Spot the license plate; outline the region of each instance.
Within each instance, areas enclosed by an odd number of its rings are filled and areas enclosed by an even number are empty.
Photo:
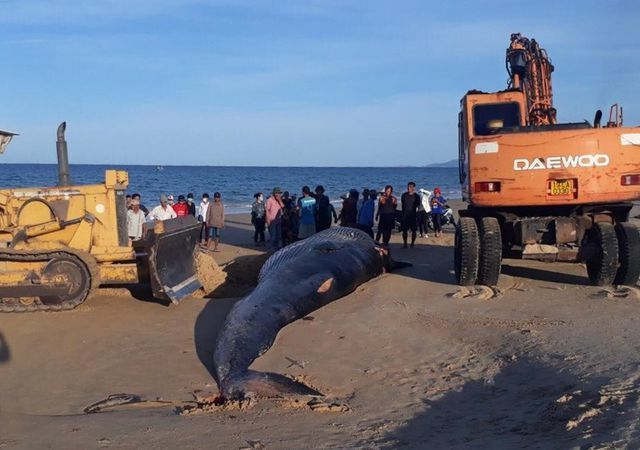
[[[551,196],[560,196],[571,195],[573,192],[573,184],[572,180],[551,180],[550,187],[550,192]]]

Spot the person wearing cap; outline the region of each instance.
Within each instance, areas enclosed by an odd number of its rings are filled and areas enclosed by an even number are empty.
[[[171,194],[169,194],[167,198],[169,206],[173,207],[175,205],[174,196]]]
[[[186,198],[188,209],[188,213],[194,217],[196,217],[196,206],[194,202],[194,195],[193,193],[189,193]]]
[[[157,221],[162,221],[170,219],[176,218],[177,216],[174,210],[168,203],[168,197],[163,193],[160,197],[160,205],[156,206],[147,216],[147,219]]]
[[[178,198],[178,203],[172,206],[175,212],[178,217],[183,217],[188,215],[189,213],[189,208],[186,202],[184,195],[179,195]]]
[[[298,239],[304,239],[313,235],[316,231],[316,224],[315,220],[317,203],[315,198],[311,196],[311,192],[309,186],[304,186],[302,189],[303,196],[298,200],[298,213],[300,220],[298,231]]]
[[[197,215],[198,221],[202,223],[201,234],[200,232],[201,245],[207,245],[209,238],[209,230],[206,224],[206,220],[208,209],[210,205],[209,200],[209,193],[203,193],[201,202],[198,208]]]
[[[447,203],[446,199],[442,195],[440,187],[436,187],[433,192],[433,196],[431,199],[431,214],[434,226],[435,234],[436,237],[439,237],[441,233],[442,222],[442,218],[444,213],[447,208]]]
[[[133,242],[141,239],[146,228],[145,214],[140,208],[140,201],[137,199],[132,199],[130,203],[130,207],[127,211],[127,226],[129,241],[130,245]]]
[[[209,240],[207,244],[207,248],[210,249],[212,240],[214,243],[213,251],[217,253],[220,239],[221,230],[224,228],[224,206],[221,200],[221,195],[219,192],[215,192],[213,197],[214,201],[210,205],[207,212],[206,223],[209,228]]]
[[[282,217],[284,205],[281,196],[281,191],[279,187],[275,187],[272,192],[272,195],[268,198],[265,206],[266,216],[265,216],[270,238],[269,245],[269,250],[273,252],[278,251],[282,237]]]
[[[315,189],[316,195],[316,231],[319,232],[331,227],[333,217],[334,221],[337,222],[337,215],[333,206],[330,202],[330,200],[328,196],[324,194],[325,190],[322,185],[318,185]]]

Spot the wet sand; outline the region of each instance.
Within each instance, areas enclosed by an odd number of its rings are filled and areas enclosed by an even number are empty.
[[[393,256],[415,263],[412,268],[375,278],[350,295],[312,314],[313,320],[298,321],[283,329],[271,350],[253,364],[253,368],[300,377],[350,409],[342,412],[321,412],[289,403],[262,401],[244,410],[229,409],[185,416],[175,415],[175,407],[192,400],[194,391],[216,392],[215,381],[209,373],[216,336],[227,313],[257,272],[263,248],[254,248],[247,214],[228,217],[217,259],[220,264],[236,261],[226,269],[234,281],[210,299],[189,298],[177,305],[166,306],[149,300],[144,291],[118,288],[100,289],[76,310],[70,312],[0,316],[0,448],[263,448],[426,447],[435,448],[592,447],[638,447],[639,337],[640,300],[637,289],[609,290],[589,286],[583,265],[506,261],[498,290],[458,288],[452,270],[453,229],[449,226],[440,238],[419,239],[415,249],[400,249],[398,233],[392,239]],[[83,415],[83,407],[122,391],[169,403]]]

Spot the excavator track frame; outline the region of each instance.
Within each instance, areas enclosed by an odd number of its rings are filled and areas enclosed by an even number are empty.
[[[0,253],[0,262],[49,262],[59,260],[70,261],[77,265],[87,277],[87,282],[80,293],[73,298],[64,300],[58,303],[45,303],[40,299],[41,295],[30,303],[22,303],[17,299],[34,297],[33,294],[27,295],[6,296],[0,299],[0,313],[15,313],[45,311],[64,311],[73,309],[84,302],[94,288],[98,285],[99,267],[91,255],[68,249],[46,251],[38,250],[24,250],[2,249]],[[37,286],[37,283],[31,285],[26,284],[14,285],[16,294],[20,294],[25,287]],[[59,286],[51,285],[51,296],[57,296],[61,294]],[[0,285],[5,290],[13,286]],[[41,291],[46,289],[45,285],[40,285]]]

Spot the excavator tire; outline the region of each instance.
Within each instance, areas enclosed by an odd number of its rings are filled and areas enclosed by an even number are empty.
[[[478,276],[479,264],[480,244],[478,228],[475,219],[468,217],[464,217],[460,219],[456,228],[455,239],[454,264],[455,268],[455,273],[458,284],[462,286],[469,286],[475,284]]]
[[[614,281],[614,285],[622,285],[635,286],[640,276],[640,232],[634,224],[625,222],[616,224],[615,229],[618,241],[619,259],[619,266]]]
[[[588,243],[595,246],[595,254],[586,261],[586,265],[589,279],[592,285],[599,286],[610,286],[614,281],[618,267],[618,259],[619,255],[618,246],[618,240],[614,226],[611,223],[602,222],[594,224],[588,235]]]
[[[493,217],[486,217],[482,219],[480,226],[480,261],[478,277],[478,284],[489,286],[493,286],[497,285],[501,269],[502,249],[502,241],[500,225],[497,219]]]

